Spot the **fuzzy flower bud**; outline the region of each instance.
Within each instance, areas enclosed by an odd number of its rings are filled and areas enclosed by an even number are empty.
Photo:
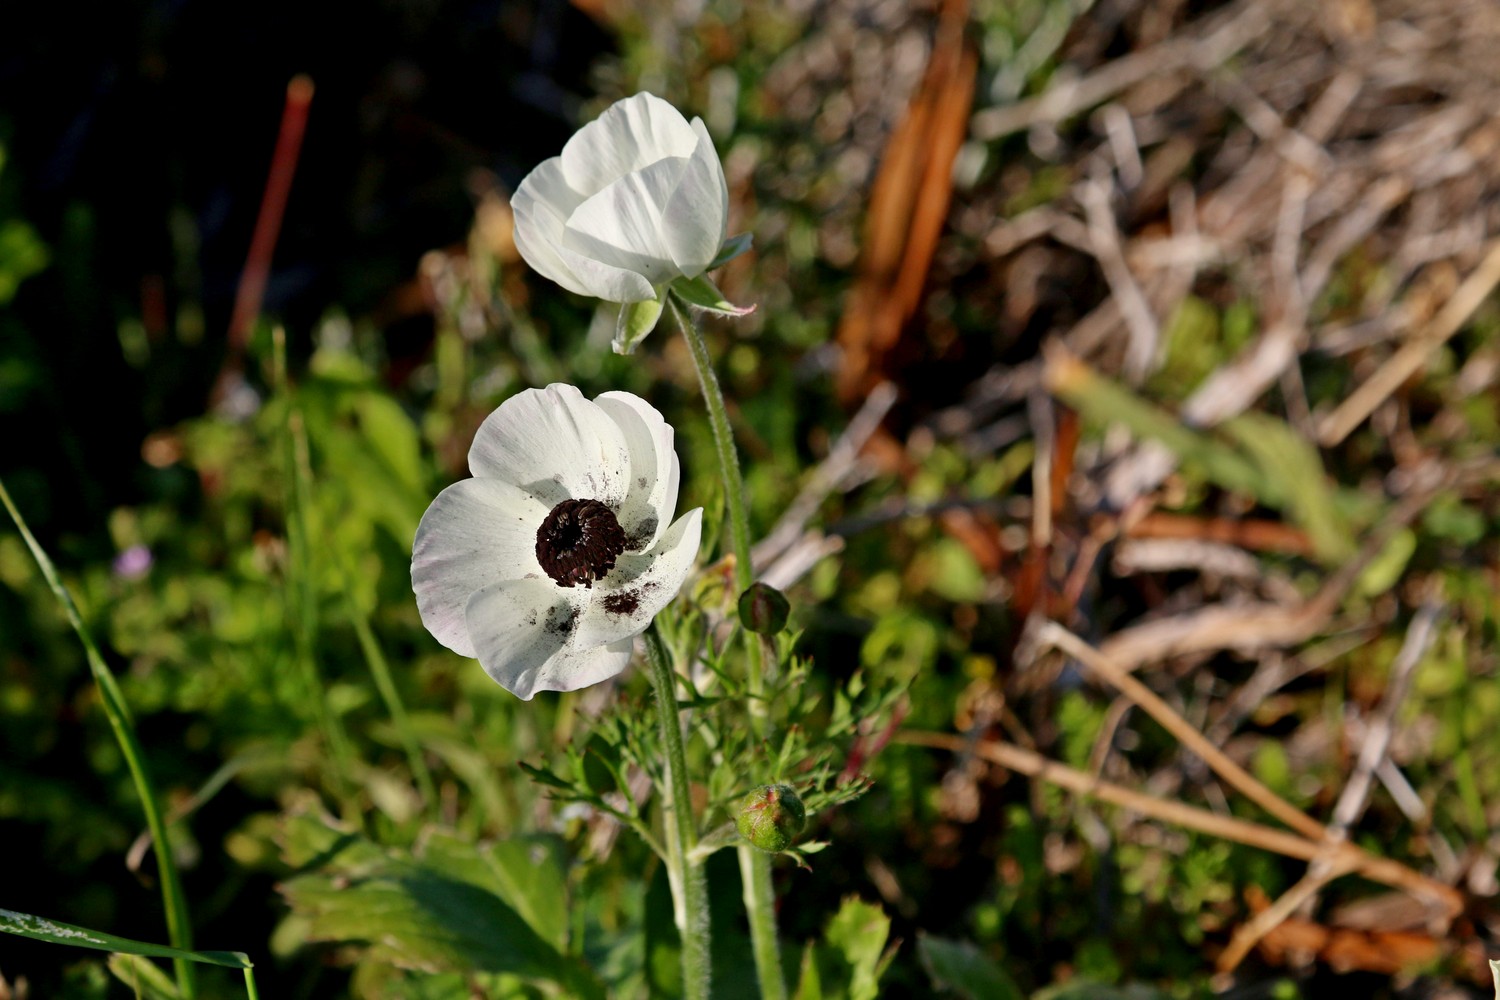
[[[789,848],[804,827],[806,815],[804,806],[794,789],[786,785],[761,785],[749,792],[742,798],[736,820],[736,825],[741,836],[756,848],[769,853],[779,853]]]
[[[743,592],[739,598],[738,607],[741,622],[747,630],[764,635],[773,635],[783,630],[787,624],[790,608],[788,600],[779,590],[764,583],[757,582]]]

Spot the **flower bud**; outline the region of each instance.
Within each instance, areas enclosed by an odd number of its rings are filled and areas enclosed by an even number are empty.
[[[779,853],[789,848],[804,826],[806,815],[804,806],[792,786],[779,785],[762,785],[749,792],[742,798],[736,820],[736,825],[741,836],[756,848],[769,853]]]
[[[739,598],[738,607],[741,622],[747,630],[764,635],[773,635],[783,630],[787,624],[790,608],[787,598],[777,589],[759,581],[744,591]]]

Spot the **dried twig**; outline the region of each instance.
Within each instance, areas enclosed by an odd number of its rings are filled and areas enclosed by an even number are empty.
[[[986,109],[972,116],[970,135],[981,141],[992,141],[1039,124],[1055,124],[1105,102],[1125,90],[1149,78],[1192,68],[1201,71],[1221,65],[1266,30],[1273,21],[1272,4],[1255,0],[1242,0],[1223,14],[1210,18],[1199,33],[1176,37],[1118,59],[1083,78],[1055,85],[1039,96],[1006,106]]]
[[[758,568],[767,566],[803,537],[806,524],[829,495],[846,483],[857,471],[860,453],[896,401],[898,392],[890,382],[881,382],[874,387],[827,455],[812,472],[801,490],[788,506],[775,526],[752,550],[752,560]]]
[[[1306,876],[1275,902],[1237,930],[1217,964],[1221,971],[1233,970],[1259,941],[1298,910],[1312,908],[1323,886],[1349,871],[1349,856],[1337,854],[1332,848],[1347,841],[1349,830],[1364,810],[1374,776],[1388,753],[1395,715],[1408,694],[1411,674],[1434,640],[1441,606],[1431,600],[1418,611],[1393,664],[1386,693],[1364,737],[1357,763],[1336,804],[1327,831],[1328,848],[1310,863]]]
[[[1008,743],[984,740],[975,742],[963,736],[902,729],[892,741],[974,755],[1018,773],[1038,778],[1077,793],[1122,807],[1154,819],[1301,860],[1312,861],[1326,848],[1318,842],[1264,825],[1221,815],[1173,800],[1151,796],[1101,779],[1048,759],[1039,754]],[[1393,860],[1375,857],[1347,842],[1337,847],[1341,863],[1347,858],[1348,871],[1436,902],[1444,913],[1456,914],[1462,905],[1461,896],[1451,887],[1434,881]]]
[[[1318,441],[1327,448],[1337,445],[1386,398],[1421,368],[1433,351],[1453,336],[1500,282],[1500,240],[1492,244],[1480,265],[1472,272],[1425,329],[1406,343],[1372,376],[1358,388],[1321,422]]]

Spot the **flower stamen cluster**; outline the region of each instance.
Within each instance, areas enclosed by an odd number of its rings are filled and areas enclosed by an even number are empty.
[[[614,567],[617,558],[627,547],[627,538],[615,515],[605,504],[593,499],[568,499],[556,505],[538,529],[535,550],[537,561],[550,578],[560,586],[571,587],[580,584],[591,589],[594,580],[602,578]]]

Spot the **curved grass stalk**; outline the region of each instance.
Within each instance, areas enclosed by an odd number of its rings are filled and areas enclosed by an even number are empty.
[[[186,899],[171,852],[164,819],[127,704],[115,678],[104,661],[70,593],[61,580],[51,559],[35,538],[1,481],[0,500],[14,523],[84,648],[86,659],[101,696],[101,703],[127,764],[154,843],[169,939],[174,948],[184,951],[192,950],[191,924]],[[179,991],[186,1000],[196,998],[196,977],[190,962],[182,958],[174,958],[174,971]]]

